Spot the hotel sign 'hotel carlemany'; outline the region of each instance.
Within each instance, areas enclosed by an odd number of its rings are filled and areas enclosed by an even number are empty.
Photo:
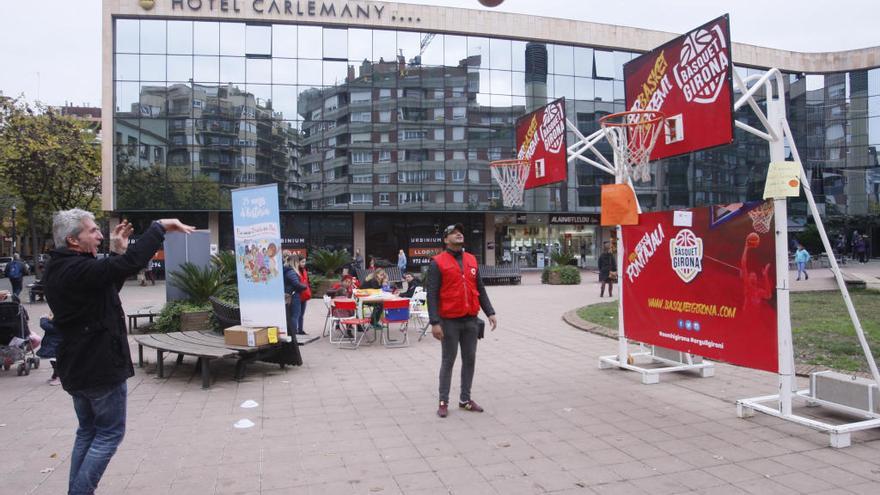
[[[381,19],[386,6],[367,3],[331,2],[309,0],[305,1],[301,0],[171,0],[172,10],[186,10],[196,12],[233,12],[238,13],[245,9],[249,9],[256,14],[279,14],[302,17],[323,17],[365,19]]]

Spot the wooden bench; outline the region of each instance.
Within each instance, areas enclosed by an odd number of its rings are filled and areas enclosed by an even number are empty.
[[[282,343],[257,347],[227,345],[224,341],[224,337],[211,331],[190,331],[186,332],[159,333],[134,336],[138,346],[138,365],[143,368],[143,347],[156,349],[157,374],[159,378],[164,378],[164,353],[177,353],[177,365],[181,364],[185,355],[197,357],[197,371],[201,372],[203,389],[209,388],[211,383],[210,362],[216,359],[232,358],[237,359],[234,376],[237,381],[244,377],[247,364],[258,360],[280,364],[282,368],[287,365],[302,365],[302,360],[296,343]]]
[[[501,265],[495,266],[479,265],[478,269],[482,280],[485,285],[514,284],[521,284],[521,273],[518,265]]]
[[[138,328],[138,320],[141,318],[148,318],[151,325],[154,321],[154,318],[159,315],[151,309],[153,308],[139,308],[136,312],[132,313],[126,315],[128,319],[128,333],[131,334],[133,330]]]

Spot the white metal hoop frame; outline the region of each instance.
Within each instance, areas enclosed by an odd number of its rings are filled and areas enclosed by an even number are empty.
[[[665,115],[658,111],[639,110],[615,113],[600,118],[600,123],[607,139],[611,144],[614,150],[616,163],[622,164],[632,179],[636,181],[649,181],[651,177],[648,166],[651,153],[664,126]]]
[[[530,162],[525,159],[515,159],[511,160],[504,160],[494,161],[490,163],[490,168],[492,176],[501,188],[503,205],[506,207],[518,207],[523,205],[524,186],[529,174],[530,166]]]

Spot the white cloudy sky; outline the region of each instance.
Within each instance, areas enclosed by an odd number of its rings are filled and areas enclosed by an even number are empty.
[[[731,36],[735,42],[807,52],[844,50],[880,45],[880,5],[877,0],[785,0],[776,2],[752,0],[671,0],[663,2],[652,0],[505,0],[496,10],[623,25],[680,33],[724,13],[731,13]],[[9,97],[24,94],[29,101],[37,99],[53,105],[69,102],[98,106],[100,102],[100,0],[0,0],[0,91]],[[409,3],[484,9],[476,0],[408,0]]]

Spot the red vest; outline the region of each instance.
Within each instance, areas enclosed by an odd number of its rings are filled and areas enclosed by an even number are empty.
[[[468,253],[462,253],[462,260],[463,270],[453,255],[445,251],[433,258],[439,269],[441,276],[438,313],[441,318],[448,319],[477,315],[480,309],[479,294],[477,287],[477,274],[478,266],[476,258]]]

